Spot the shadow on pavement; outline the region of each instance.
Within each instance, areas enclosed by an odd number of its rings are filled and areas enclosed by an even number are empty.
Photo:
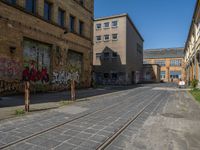
[[[108,86],[100,88],[93,88],[87,89],[77,90],[76,95],[77,95],[77,99],[87,98],[88,97],[101,95],[105,94],[112,93],[125,90],[132,89],[137,87],[141,87],[144,85],[140,84],[139,85],[121,86]],[[48,93],[44,93],[32,94],[30,98],[30,103],[32,104],[36,104],[52,102],[58,102],[64,100],[70,100],[70,91],[68,90],[69,91],[58,92]],[[18,96],[14,96],[0,97],[0,108],[8,107],[19,106],[24,105],[24,96],[22,95],[16,95]],[[41,111],[41,109],[37,110],[40,111]]]

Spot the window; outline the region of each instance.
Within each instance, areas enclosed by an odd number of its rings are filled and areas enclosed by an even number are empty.
[[[7,2],[14,5],[16,4],[16,0],[6,0],[6,2]]]
[[[110,35],[104,35],[104,41],[109,41],[110,39]]]
[[[160,76],[161,79],[165,79],[166,73],[165,71],[161,71]]]
[[[84,0],[80,0],[80,3],[83,7],[84,3]]]
[[[181,71],[170,71],[170,78],[173,79],[180,79],[181,77]]]
[[[26,0],[26,9],[27,11],[35,14],[36,12],[36,0]]]
[[[110,75],[108,74],[110,73],[104,73],[104,78],[107,79],[108,79]]]
[[[161,66],[165,66],[166,64],[165,60],[157,60],[155,63]]]
[[[143,64],[149,64],[149,62],[147,61],[143,61]]]
[[[112,40],[114,41],[118,40],[118,34],[112,34]]]
[[[96,29],[101,29],[101,24],[96,24]]]
[[[82,35],[83,35],[84,23],[81,21],[79,21],[79,34]]]
[[[51,4],[49,2],[45,1],[44,4],[44,18],[49,21],[51,20]]]
[[[117,73],[113,73],[111,74],[112,78],[113,79],[115,80],[118,79],[118,74]]]
[[[96,41],[99,42],[101,41],[101,36],[96,36]]]
[[[75,32],[75,17],[74,16],[70,16],[70,32]]]
[[[116,58],[118,56],[117,52],[113,52],[112,55],[113,58]]]
[[[112,27],[114,28],[118,27],[118,21],[112,21]]]
[[[61,10],[63,9],[58,9],[58,24],[63,27],[65,26],[65,11]]]
[[[180,60],[170,60],[170,66],[181,66],[182,65],[182,61]]]
[[[104,23],[104,28],[109,28],[110,23],[109,22],[105,22],[107,23]]]

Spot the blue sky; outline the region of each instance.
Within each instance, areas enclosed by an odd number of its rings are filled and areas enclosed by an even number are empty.
[[[183,47],[188,35],[189,29],[191,22],[196,0],[95,0],[95,18],[104,16],[108,16],[116,14],[127,13],[129,14],[137,28],[145,40],[144,45],[144,49],[157,48]]]

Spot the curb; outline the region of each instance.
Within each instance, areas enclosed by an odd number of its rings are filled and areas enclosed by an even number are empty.
[[[77,103],[84,102],[88,101],[95,100],[95,98],[100,98],[106,96],[108,96],[121,93],[132,90],[134,89],[126,89],[128,90],[124,90],[112,92],[108,93],[95,96],[93,96],[82,98],[76,100],[70,104],[68,105],[71,105]],[[12,114],[6,118],[0,119],[0,123],[2,121],[9,121],[7,120],[23,117],[21,116],[17,116],[13,114]],[[62,105],[64,106],[59,106],[46,109],[48,110],[43,110],[39,111],[38,109],[38,113],[40,112],[44,112],[49,110],[60,109],[58,108],[69,106],[67,105]],[[28,112],[30,113],[23,115],[26,116],[31,115],[35,113],[36,112]],[[133,88],[136,89],[141,87],[135,87],[137,88]],[[21,106],[17,106],[19,107],[23,107],[23,105]],[[57,102],[55,103],[61,103],[59,102],[61,101]],[[17,110],[17,107],[16,108]]]

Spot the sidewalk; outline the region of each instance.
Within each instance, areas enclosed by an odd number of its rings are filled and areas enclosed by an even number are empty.
[[[60,107],[61,106],[62,106],[61,100],[62,101],[70,100],[70,91],[64,91],[62,92],[46,93],[32,94],[30,100],[31,102],[30,109],[32,113]],[[0,120],[9,118],[14,117],[16,116],[14,112],[18,109],[23,109],[24,107],[24,99],[23,95],[17,95],[19,96],[15,96],[1,97],[0,102]],[[131,86],[114,86],[99,88],[94,88],[96,89],[91,88],[87,89],[77,90],[76,94],[77,96],[77,100],[87,100],[89,97],[98,96],[110,93],[121,91],[137,87],[142,85],[135,85]]]

